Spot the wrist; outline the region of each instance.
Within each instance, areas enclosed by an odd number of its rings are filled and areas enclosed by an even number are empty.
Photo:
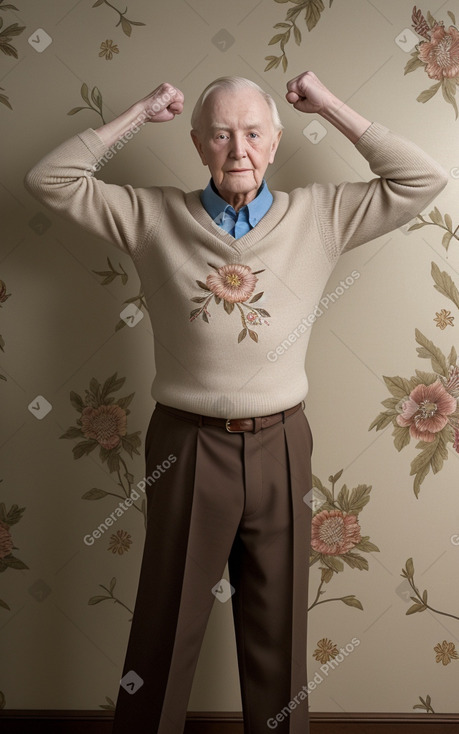
[[[350,107],[344,102],[336,97],[331,96],[326,106],[322,108],[320,113],[322,117],[333,125],[351,141],[355,144],[372,123]]]
[[[140,100],[132,105],[126,112],[128,119],[130,119],[133,124],[141,122],[147,122],[149,118],[148,105],[144,100]]]

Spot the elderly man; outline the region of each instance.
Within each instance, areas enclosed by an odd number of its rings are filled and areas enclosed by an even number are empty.
[[[156,404],[145,439],[147,477],[167,457],[176,459],[158,481],[147,488],[148,522],[139,586],[114,726],[114,733],[181,734],[198,656],[213,601],[232,597],[245,728],[247,734],[262,734],[273,729],[284,734],[306,734],[308,726],[306,655],[307,584],[311,510],[307,499],[311,484],[312,435],[301,405],[308,389],[304,360],[315,310],[325,285],[341,253],[402,225],[422,210],[446,184],[445,172],[415,145],[353,111],[322,85],[313,72],[306,72],[287,83],[286,100],[299,112],[318,114],[347,136],[377,176],[368,182],[305,186],[288,193],[269,190],[264,175],[274,158],[283,129],[273,99],[251,81],[233,76],[214,81],[201,95],[192,114],[192,140],[212,179],[204,190],[185,192],[173,187],[135,188],[104,183],[93,174],[143,122],[167,122],[183,111],[183,93],[165,83],[113,121],[95,130],[88,129],[56,148],[27,174],[26,185],[40,200],[131,255],[141,280],[154,332],[156,371],[152,391]],[[296,336],[287,350],[278,348],[293,332]],[[221,578],[228,561],[231,587]]]

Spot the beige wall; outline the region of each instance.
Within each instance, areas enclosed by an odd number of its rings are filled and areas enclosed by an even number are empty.
[[[331,294],[354,269],[361,275],[320,317],[313,331],[306,365],[311,387],[305,408],[314,434],[313,472],[328,489],[330,476],[343,470],[335,489],[371,486],[368,505],[353,505],[363,532],[380,551],[356,550],[369,569],[344,567],[323,584],[322,604],[310,610],[308,663],[310,679],[320,683],[310,697],[315,711],[410,711],[430,694],[432,709],[440,713],[457,709],[459,608],[456,579],[459,559],[458,454],[447,431],[443,466],[437,456],[416,498],[409,466],[428,444],[416,448],[415,438],[399,452],[391,436],[397,413],[393,406],[415,385],[397,382],[386,429],[368,431],[391,394],[382,376],[411,379],[421,369],[426,386],[435,380],[453,345],[459,348],[459,235],[442,244],[444,234],[459,225],[459,123],[441,91],[423,104],[416,97],[435,83],[423,64],[404,76],[405,66],[410,59],[412,3],[395,0],[339,0],[324,8],[317,26],[308,32],[303,13],[319,3],[196,0],[161,3],[129,0],[126,17],[144,26],[116,27],[120,15],[103,1],[95,8],[91,2],[14,0],[18,9],[2,9],[0,92],[2,226],[0,276],[5,286],[2,305],[0,473],[1,640],[0,701],[9,708],[98,708],[116,697],[137,581],[144,531],[140,500],[90,546],[82,541],[114,510],[119,500],[109,494],[93,500],[81,499],[91,488],[122,495],[144,478],[143,439],[152,408],[153,348],[148,317],[132,328],[115,329],[126,300],[138,295],[139,283],[130,258],[48,212],[25,192],[24,172],[57,143],[102,120],[96,110],[68,111],[85,104],[79,95],[82,84],[100,89],[106,121],[166,79],[183,90],[188,103],[184,114],[172,124],[145,128],[99,174],[106,181],[138,185],[168,184],[194,190],[208,181],[189,138],[189,117],[194,99],[208,82],[221,74],[242,74],[265,86],[277,100],[286,131],[268,180],[271,188],[287,190],[312,182],[366,179],[372,174],[351,144],[325,122],[326,135],[316,144],[302,133],[311,120],[284,103],[285,81],[310,68],[331,88],[363,114],[413,139],[451,171],[450,183],[435,202],[442,217],[421,228],[399,230],[343,256],[325,289]],[[111,395],[116,400],[134,393],[128,417],[128,433],[140,432],[140,453],[121,452],[130,477],[109,473],[97,450],[74,460],[75,439],[59,439],[80,416],[69,400],[72,391],[83,398],[94,377],[101,385],[115,373],[124,380]],[[240,701],[230,604],[214,604],[190,700],[190,710],[239,710]],[[293,7],[301,9],[296,23],[303,37],[284,46],[289,65],[265,71],[266,55],[280,56],[279,44],[267,45]],[[400,574],[409,557],[414,561],[414,587],[428,592],[427,609],[408,615],[410,587]],[[449,10],[459,16],[459,3],[453,1],[420,9],[450,26]],[[328,668],[319,651],[326,641],[349,650]],[[435,364],[417,353],[416,329],[437,348]],[[311,605],[316,597],[326,557],[311,567]],[[107,257],[126,282],[118,275],[106,286],[97,272],[108,270]],[[9,41],[18,58],[5,45],[5,29],[14,23],[20,32]],[[107,40],[117,45],[112,59],[98,55]],[[109,596],[110,579],[117,579],[112,599],[87,604],[94,596]],[[435,288],[431,263],[437,266],[444,293]],[[449,312],[450,322],[440,329],[442,308]],[[446,652],[441,662],[433,648],[444,643]],[[45,403],[50,402],[50,413],[38,420]]]

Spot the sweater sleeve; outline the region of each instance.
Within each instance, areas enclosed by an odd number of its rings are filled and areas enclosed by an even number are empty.
[[[356,143],[356,148],[367,160],[372,171],[377,177],[368,182],[313,185],[313,193],[317,218],[328,257],[333,261],[342,253],[402,226],[419,213],[447,185],[448,177],[443,168],[415,144],[394,133],[379,123],[373,123]]]
[[[94,174],[101,166],[100,161],[107,161],[113,155],[94,130],[90,128],[61,144],[38,162],[25,176],[24,183],[27,190],[46,206],[80,225],[93,234],[132,254],[160,219],[162,205],[162,191],[159,187],[143,188],[134,188],[130,185],[108,184],[96,178]]]

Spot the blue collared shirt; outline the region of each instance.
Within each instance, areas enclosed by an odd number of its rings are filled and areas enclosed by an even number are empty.
[[[219,195],[211,178],[208,185],[201,193],[201,201],[209,216],[227,232],[237,239],[248,233],[261,219],[268,211],[273,201],[273,197],[264,179],[255,198],[237,212]]]

